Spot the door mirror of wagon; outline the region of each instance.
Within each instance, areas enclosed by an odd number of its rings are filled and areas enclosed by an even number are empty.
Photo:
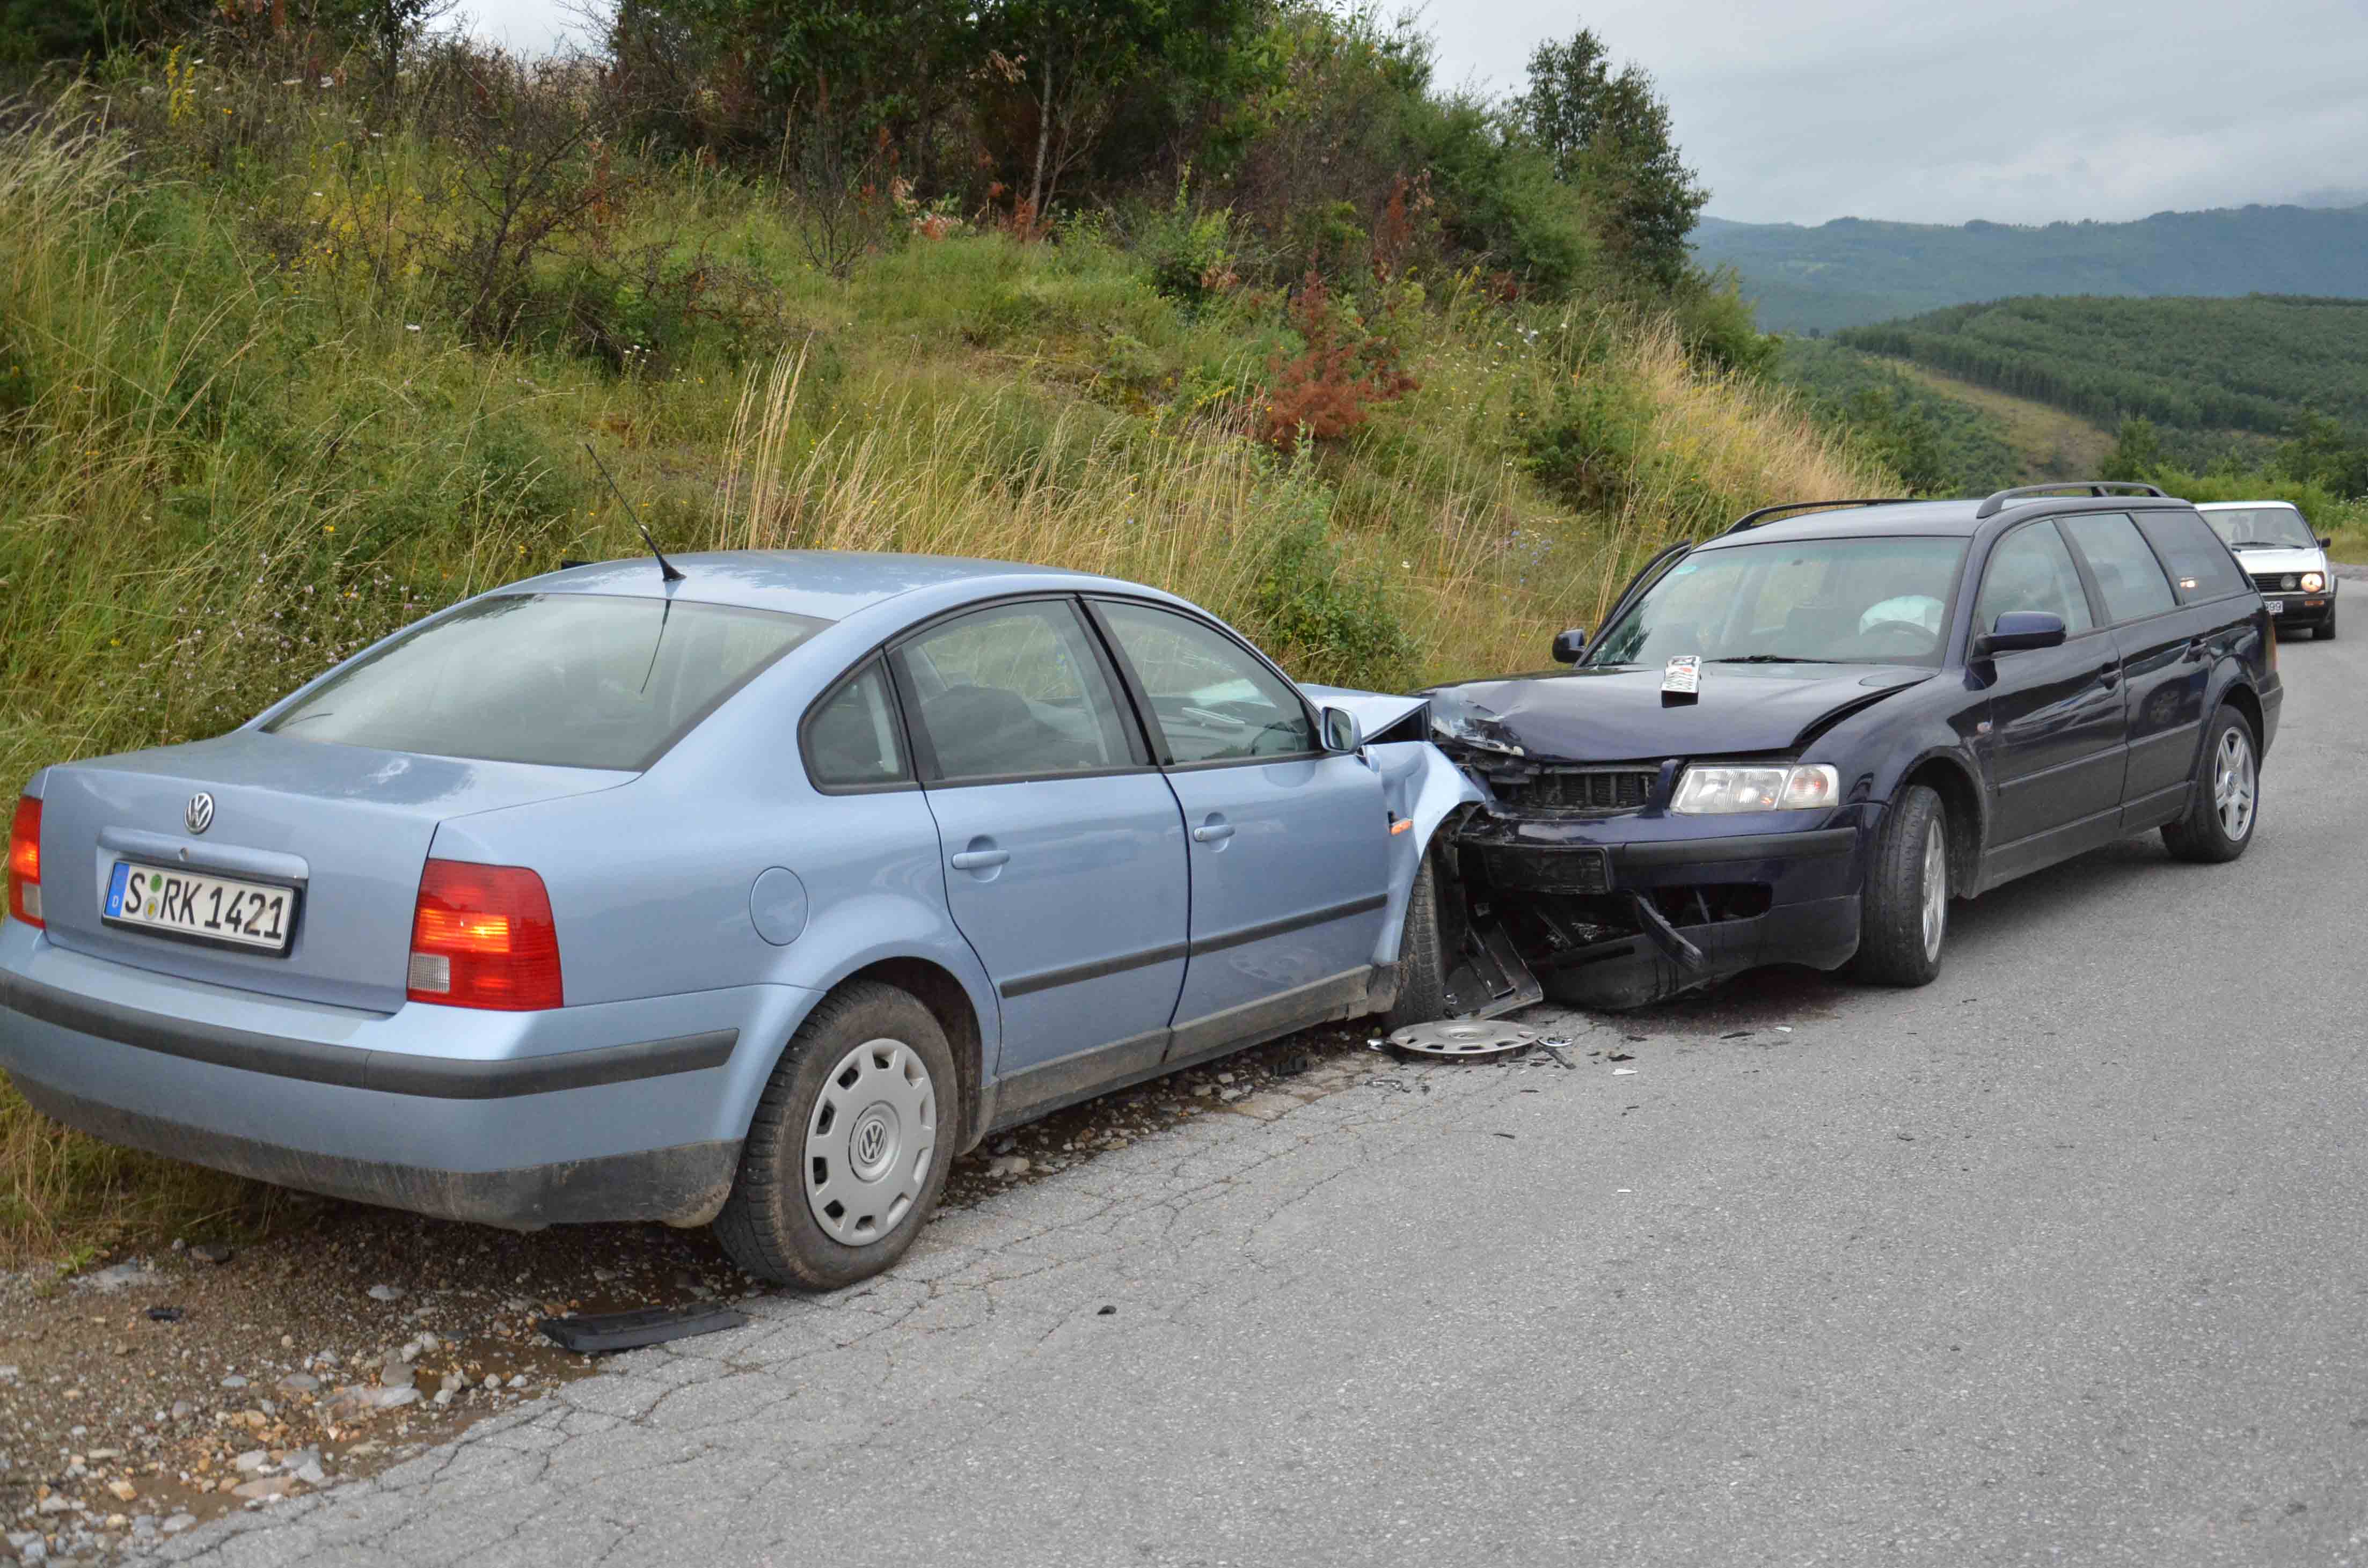
[[[1588,633],[1582,627],[1564,631],[1556,634],[1552,642],[1552,656],[1557,663],[1575,664],[1583,656],[1587,647]]]
[[[1322,734],[1326,750],[1333,753],[1354,753],[1362,747],[1364,739],[1360,722],[1354,714],[1338,707],[1326,707],[1322,711]]]
[[[2056,647],[2067,641],[2065,622],[2055,614],[2037,611],[2009,611],[1998,616],[1992,632],[1976,637],[1974,652],[1976,657],[2000,653]]]

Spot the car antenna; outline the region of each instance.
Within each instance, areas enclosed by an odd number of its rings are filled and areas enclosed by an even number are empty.
[[[590,443],[586,441],[583,445],[613,494],[624,508],[629,520],[632,521],[661,569],[662,580],[668,583],[685,580],[686,575],[666,560],[645,525],[641,522]]]

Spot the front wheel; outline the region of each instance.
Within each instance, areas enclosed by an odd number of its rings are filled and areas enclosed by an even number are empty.
[[[736,1183],[713,1227],[718,1240],[742,1270],[768,1282],[821,1290],[841,1287],[879,1273],[899,1259],[938,1203],[957,1141],[957,1080],[950,1045],[937,1019],[916,998],[885,984],[858,981],[821,1001],[794,1036],[761,1096],[744,1149]]]
[[[2325,619],[2316,631],[2316,640],[2324,641],[2334,641],[2337,636],[2337,619],[2335,608],[2331,606]]]
[[[1384,1033],[1416,1024],[1435,1021],[1446,1016],[1445,953],[1440,917],[1438,887],[1440,872],[1437,847],[1426,852],[1415,874],[1400,943],[1395,999],[1381,1021]]]
[[[2178,858],[2201,863],[2226,863],[2244,854],[2257,824],[2259,787],[2258,754],[2251,726],[2242,714],[2224,706],[2208,727],[2188,811],[2183,817],[2161,829],[2167,847]]]
[[[1928,984],[1937,976],[1948,926],[1950,889],[1946,810],[1938,793],[1927,786],[1910,785],[1895,799],[1876,835],[1862,896],[1861,942],[1852,968],[1856,977],[1872,983],[1910,987]]]

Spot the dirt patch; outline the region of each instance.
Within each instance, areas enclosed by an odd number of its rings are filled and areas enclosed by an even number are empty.
[[[36,1273],[0,1277],[0,1554],[98,1555],[158,1539],[236,1508],[255,1508],[391,1464],[593,1369],[592,1359],[561,1352],[536,1330],[545,1316],[750,1296],[765,1290],[732,1267],[706,1233],[650,1225],[584,1226],[520,1234],[325,1199],[298,1198],[263,1241],[229,1247],[198,1233],[63,1277]],[[1361,1024],[1314,1030],[1072,1108],[996,1138],[952,1167],[945,1207],[955,1210],[1205,1115],[1271,1117],[1395,1067]]]

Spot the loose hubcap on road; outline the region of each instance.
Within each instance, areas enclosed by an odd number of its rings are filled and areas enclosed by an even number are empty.
[[[901,1041],[876,1039],[850,1051],[834,1066],[814,1108],[806,1141],[805,1180],[809,1207],[826,1233],[847,1245],[865,1245],[887,1236],[912,1211],[930,1175],[937,1140],[937,1105],[931,1078],[919,1055]]]
[[[2232,727],[2226,732],[2216,752],[2214,777],[2214,801],[2226,836],[2234,843],[2245,840],[2254,816],[2256,795],[2256,774],[2250,744],[2241,729]]]
[[[1947,859],[1942,824],[1937,818],[1929,826],[1923,858],[1922,936],[1928,959],[1938,959],[1945,935],[1949,898]]]

